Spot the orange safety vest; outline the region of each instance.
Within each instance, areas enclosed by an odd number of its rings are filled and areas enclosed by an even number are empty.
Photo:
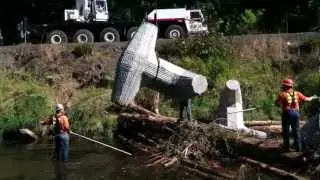
[[[58,134],[62,132],[68,132],[69,130],[69,125],[68,118],[64,115],[54,115],[52,118],[52,123],[53,127],[52,128],[54,135]]]
[[[292,109],[298,109],[299,107],[299,99],[297,94],[294,90],[293,92],[289,93],[291,92],[287,92],[286,95],[287,107],[290,107]]]

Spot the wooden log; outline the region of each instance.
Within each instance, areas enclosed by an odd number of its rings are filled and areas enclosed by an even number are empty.
[[[155,142],[155,141],[151,139],[146,137],[145,135],[141,133],[137,133],[137,136],[143,139],[149,143],[155,146],[159,145]]]
[[[153,116],[144,114],[140,114],[134,113],[136,114],[128,113],[121,113],[119,117],[122,118],[127,119],[133,121],[148,121],[158,123],[162,123],[164,124],[169,123],[173,123],[177,122],[177,119],[175,118],[160,116]]]
[[[163,157],[157,160],[152,163],[145,165],[147,167],[155,166],[156,165],[160,163],[162,163],[160,162],[164,160],[167,158]]]
[[[268,120],[264,121],[245,121],[245,125],[248,127],[255,126],[260,126],[275,125],[281,125],[281,121],[275,121]],[[305,121],[300,121],[300,125],[304,125],[305,123]]]
[[[132,103],[127,106],[128,107],[134,110],[143,114],[147,114],[153,116],[162,118],[171,120],[172,121],[177,121],[178,119],[178,118],[166,116],[161,115],[153,112],[141,106],[140,106]]]
[[[170,158],[172,159],[168,162],[164,164],[164,167],[167,168],[173,165],[178,162],[178,158],[176,157],[172,157],[174,158]]]
[[[129,108],[137,112],[139,112],[145,114],[156,116],[159,115],[141,106],[137,105],[133,103],[131,103],[126,107]]]
[[[158,153],[159,151],[159,150],[150,146],[147,146],[139,142],[135,142],[134,140],[130,140],[130,142],[135,146],[133,147],[137,147],[142,148],[146,150],[150,153]]]
[[[253,126],[249,128],[261,131],[273,133],[277,134],[281,134],[282,133],[282,129],[281,125],[273,125],[269,126]]]
[[[118,138],[126,142],[131,146],[145,153],[150,154],[159,153],[159,150],[158,150],[154,148],[148,147],[142,144],[142,143],[137,142],[133,141],[135,140],[129,139],[121,135],[118,135]]]
[[[186,159],[182,159],[180,160],[182,165],[185,166],[199,170],[208,174],[213,174],[211,175],[218,176],[224,178],[230,179],[234,179],[234,175],[231,174],[225,171],[227,170],[223,168],[214,169],[212,168],[205,167],[196,163],[190,161]]]
[[[166,157],[161,161],[158,163],[161,164],[162,164],[162,165],[170,161],[170,158]]]
[[[301,180],[299,179],[305,179],[294,174],[278,168],[272,166],[265,163],[254,160],[247,157],[245,157],[241,156],[239,159],[244,162],[260,167],[263,171],[275,174],[276,175],[281,176],[283,178],[288,178]]]
[[[161,154],[154,157],[146,161],[146,163],[150,163],[160,159],[163,158],[163,154],[161,152]]]
[[[158,152],[160,153],[155,153],[147,157],[153,158],[157,156],[162,155],[162,152]]]

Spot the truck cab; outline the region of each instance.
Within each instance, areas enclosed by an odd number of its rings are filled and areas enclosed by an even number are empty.
[[[190,15],[189,19],[190,20],[186,21],[186,26],[188,31],[190,35],[195,35],[208,34],[208,28],[206,24],[204,24],[205,20],[203,15],[200,9],[196,9],[192,10],[188,10],[188,15]]]
[[[147,15],[147,21],[158,25],[162,36],[166,38],[174,39],[187,36],[194,35],[208,35],[208,28],[205,23],[204,17],[200,9],[196,9],[188,10],[185,8],[173,8],[171,9],[155,9]]]

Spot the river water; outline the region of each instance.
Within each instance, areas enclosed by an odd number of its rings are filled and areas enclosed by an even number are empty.
[[[165,169],[160,167],[145,167],[145,163],[149,158],[138,152],[134,152],[129,149],[125,149],[133,154],[133,156],[129,156],[83,139],[72,137],[70,143],[70,160],[66,163],[59,163],[51,159],[53,150],[53,139],[50,138],[41,140],[35,143],[26,145],[14,143],[4,143],[0,144],[0,179],[3,180],[7,179],[14,180],[52,180],[56,179],[67,180],[102,180],[106,179],[129,180],[137,179],[138,180],[150,179],[154,180],[169,179],[201,179],[201,178],[187,172],[185,170],[174,168]],[[104,140],[105,143],[111,144],[119,148],[125,148],[113,141]]]

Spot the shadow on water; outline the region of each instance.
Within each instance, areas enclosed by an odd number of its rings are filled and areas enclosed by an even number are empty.
[[[15,144],[0,144],[0,180],[8,180],[71,180],[101,180],[108,179],[129,180],[158,179],[202,179],[196,176],[175,168],[168,169],[164,169],[160,167],[148,168],[144,167],[144,162],[148,159],[136,152],[132,152],[134,156],[128,156],[93,143],[73,138],[70,143],[70,159],[68,163],[63,163],[52,160],[53,144],[52,139],[42,140],[36,143],[27,145]],[[112,142],[112,145],[123,149],[123,147]]]

